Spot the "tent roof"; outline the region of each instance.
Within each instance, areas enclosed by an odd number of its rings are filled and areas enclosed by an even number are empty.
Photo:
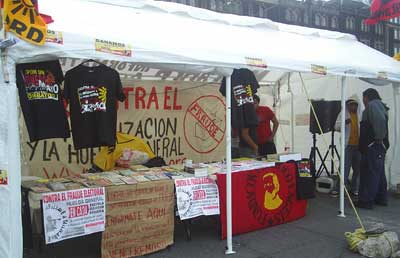
[[[359,42],[353,35],[282,24],[265,19],[225,14],[173,3],[144,0],[89,0],[85,1],[69,0],[40,0],[40,11],[52,16],[55,22],[49,25],[49,29],[63,32],[63,44],[48,43],[44,46],[36,46],[20,41],[14,46],[9,48],[9,54],[16,62],[20,62],[55,57],[93,58],[176,65],[195,68],[216,67],[226,68],[245,67],[249,64],[246,58],[262,59],[269,70],[311,72],[312,65],[325,67],[328,74],[344,76],[375,78],[386,77],[391,80],[400,81],[400,63],[385,55]],[[133,51],[133,57],[124,57],[95,51],[95,39],[105,40],[129,44]]]

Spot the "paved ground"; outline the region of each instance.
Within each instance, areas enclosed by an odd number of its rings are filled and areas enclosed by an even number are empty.
[[[362,257],[347,251],[343,232],[352,231],[359,227],[355,216],[347,203],[346,218],[337,218],[338,200],[325,195],[321,195],[310,201],[306,217],[295,222],[234,237],[234,250],[238,253],[230,257],[251,258],[342,258]],[[203,218],[194,222],[192,228],[192,241],[186,241],[183,232],[182,226],[178,224],[175,232],[175,244],[168,249],[145,257],[150,258],[167,258],[171,257],[178,258],[219,258],[226,257],[224,254],[225,242],[219,239],[214,220]],[[96,235],[84,240],[80,239],[66,241],[61,245],[45,250],[43,254],[27,253],[24,258],[91,258],[100,257],[99,250],[100,238]],[[393,197],[390,201],[389,207],[377,207],[373,210],[361,210],[360,213],[365,223],[382,222],[390,229],[400,233],[399,215],[400,211],[400,200]]]

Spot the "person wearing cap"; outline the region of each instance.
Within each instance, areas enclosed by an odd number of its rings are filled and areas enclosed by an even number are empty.
[[[259,122],[257,129],[258,151],[258,156],[265,156],[271,154],[277,154],[276,147],[274,142],[274,138],[279,126],[279,122],[273,112],[269,107],[265,106],[260,106],[260,98],[258,95],[254,95],[254,102]],[[273,126],[271,130],[271,122]]]
[[[389,149],[388,126],[388,112],[389,108],[383,103],[379,94],[375,89],[370,88],[363,92],[363,101],[365,106],[360,127],[360,150],[362,154],[360,180],[360,189],[359,200],[355,205],[360,208],[371,209],[376,205],[387,206],[388,199],[387,182],[385,171],[385,158],[388,147]]]
[[[350,193],[354,196],[358,196],[359,179],[361,156],[359,149],[359,101],[357,95],[353,95],[346,101],[345,128],[345,163],[344,180],[345,184],[350,185]],[[338,179],[335,189],[331,192],[331,196],[335,197],[339,196],[340,182]],[[335,126],[335,131],[340,132],[341,128],[341,114],[339,114]],[[348,181],[351,167],[353,171],[353,174],[350,182]]]

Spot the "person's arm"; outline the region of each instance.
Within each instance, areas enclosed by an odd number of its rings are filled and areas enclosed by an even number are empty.
[[[337,118],[334,128],[336,132],[341,132],[341,112],[340,112]],[[351,123],[351,120],[348,112],[346,110],[345,119],[345,125],[347,125]]]
[[[251,148],[253,150],[257,153],[258,153],[258,146],[253,140],[250,136],[249,133],[249,128],[244,128],[242,129],[241,130],[241,135],[243,139]]]
[[[273,127],[271,138],[271,139],[268,140],[272,140],[274,138],[279,127],[279,122],[275,115],[274,115],[272,119]]]

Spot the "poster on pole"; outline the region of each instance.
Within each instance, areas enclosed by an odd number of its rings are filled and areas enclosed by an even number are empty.
[[[214,180],[206,177],[201,178],[193,178],[179,179],[175,180],[176,193],[177,201],[178,212],[181,220],[183,220],[205,215],[206,216],[213,215],[217,215],[220,213],[219,200],[219,194],[217,185]]]
[[[47,193],[43,195],[43,220],[46,244],[49,244],[76,237],[104,231],[105,227],[105,188],[87,188],[68,191]]]

